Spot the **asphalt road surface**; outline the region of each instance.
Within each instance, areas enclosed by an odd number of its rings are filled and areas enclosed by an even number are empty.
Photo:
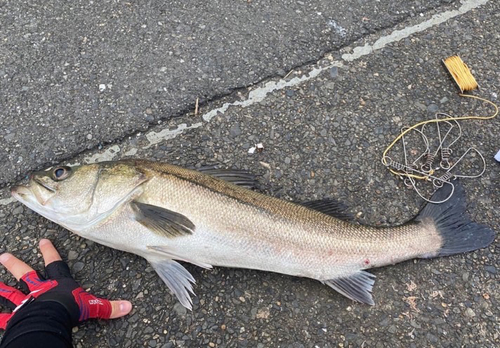
[[[115,142],[138,131],[193,110],[196,100],[203,104],[272,76],[285,75],[292,68],[321,58],[325,53],[343,46],[367,34],[396,24],[410,17],[452,1],[435,0],[425,1],[359,1],[349,4],[339,1],[256,1],[206,0],[154,1],[74,1],[48,0],[42,6],[26,1],[2,1],[0,6],[0,92],[2,115],[0,122],[0,142],[8,144],[5,152],[0,153],[0,183],[12,182],[30,170],[44,167],[105,143]]]
[[[316,281],[254,270],[216,268],[208,271],[186,264],[196,281],[193,312],[185,311],[145,260],[77,237],[10,199],[8,187],[34,170],[57,163],[85,163],[134,157],[165,161],[188,167],[211,165],[247,170],[258,175],[260,191],[285,199],[300,201],[334,197],[346,203],[358,222],[374,225],[394,225],[408,220],[416,214],[424,202],[381,164],[381,154],[402,128],[433,117],[437,111],[455,115],[490,115],[493,109],[485,103],[458,97],[457,89],[441,65],[441,59],[458,53],[471,68],[481,88],[473,94],[498,103],[500,90],[500,2],[493,0],[462,1],[289,1],[137,2],[45,2],[44,7],[21,1],[0,3],[0,141],[5,145],[0,154],[0,251],[7,250],[40,267],[40,256],[36,248],[39,238],[51,238],[83,286],[100,295],[131,300],[135,307],[130,316],[112,321],[90,321],[73,331],[76,347],[495,347],[500,345],[499,237],[487,248],[471,253],[438,259],[410,261],[372,271],[377,277],[373,292],[375,307],[353,302]],[[469,215],[499,232],[500,166],[492,157],[500,148],[498,118],[490,120],[461,122],[463,135],[453,146],[454,161],[472,146],[485,157],[486,169],[481,178],[461,180],[467,191]],[[470,152],[456,169],[463,174],[477,174],[483,169],[479,154]],[[3,270],[0,277],[11,286],[16,282]],[[248,151],[261,142],[263,151]],[[420,139],[407,139],[417,149]],[[196,98],[200,101],[198,113],[194,114]]]

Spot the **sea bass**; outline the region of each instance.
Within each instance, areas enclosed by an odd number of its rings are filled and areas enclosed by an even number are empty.
[[[178,261],[182,261],[206,268],[218,266],[256,269],[316,279],[351,299],[373,305],[372,292],[375,277],[364,270],[416,258],[430,258],[470,251],[485,247],[493,241],[495,234],[490,228],[471,221],[465,214],[465,195],[462,187],[456,184],[453,196],[443,204],[427,204],[414,219],[407,223],[392,227],[369,227],[350,222],[335,202],[327,200],[299,204],[271,197],[249,189],[254,179],[244,172],[216,170],[195,171],[168,164],[141,160],[123,160],[71,167],[61,166],[31,174],[29,185],[12,187],[12,195],[31,209],[80,236],[113,248],[136,254],[148,260],[162,279],[185,307],[191,309],[194,278]],[[434,193],[433,200],[439,201],[451,194],[450,184]]]

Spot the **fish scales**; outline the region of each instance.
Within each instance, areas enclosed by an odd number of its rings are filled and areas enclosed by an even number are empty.
[[[391,227],[379,227],[365,226],[342,220],[303,205],[271,197],[221,179],[248,184],[248,176],[239,172],[226,172],[210,171],[214,176],[168,164],[141,160],[114,161],[76,167],[56,167],[33,175],[28,186],[17,186],[12,189],[13,196],[40,214],[82,236],[111,247],[137,254],[147,259],[184,306],[190,309],[193,278],[176,260],[189,262],[202,267],[222,266],[256,269],[318,279],[349,298],[370,304],[374,304],[371,293],[375,278],[364,270],[410,259],[443,256],[479,249],[490,244],[496,234],[488,227],[474,223],[464,214],[465,204],[463,188],[459,185],[454,187],[455,195],[443,205],[428,205],[409,223]],[[449,195],[449,188],[445,187],[435,193],[435,201]],[[325,206],[335,211],[335,207],[327,202]]]
[[[186,253],[193,253],[191,239],[213,238],[205,241],[205,246],[198,256],[205,262],[219,266],[242,267],[276,271],[283,273],[292,271],[282,269],[282,263],[274,267],[270,265],[268,257],[272,256],[279,261],[285,261],[285,265],[296,271],[291,275],[306,276],[315,276],[319,279],[329,279],[334,276],[344,275],[333,266],[343,265],[344,268],[356,269],[385,265],[409,257],[413,257],[438,250],[441,244],[441,238],[431,227],[427,229],[414,225],[405,225],[389,229],[362,226],[343,221],[293,203],[281,200],[252,191],[247,190],[193,171],[189,171],[178,167],[157,165],[152,168],[157,174],[147,174],[156,178],[146,184],[145,191],[148,202],[166,207],[189,217],[200,230],[210,230],[210,234],[200,234],[196,233],[182,241]],[[212,257],[219,253],[213,248],[219,248],[220,242],[242,253],[265,253],[258,256],[258,264],[250,266],[244,257],[235,264],[226,264],[223,259]],[[368,258],[369,265],[364,264]]]

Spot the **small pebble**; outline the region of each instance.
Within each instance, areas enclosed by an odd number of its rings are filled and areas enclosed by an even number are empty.
[[[465,311],[465,315],[470,318],[475,317],[476,314],[475,313],[471,308],[467,308]]]
[[[185,316],[187,314],[187,310],[183,305],[178,302],[173,307],[174,313],[175,311],[177,315],[181,316]]]
[[[24,210],[23,207],[24,206],[19,206],[15,208],[12,212],[13,215],[17,215],[22,214]]]
[[[73,265],[72,270],[73,268],[73,272],[77,273],[81,271],[81,269],[82,271],[85,265],[83,262],[77,262]]]
[[[242,132],[238,124],[234,124],[230,129],[230,133],[231,137],[235,137],[239,136]]]
[[[79,254],[73,250],[70,250],[68,253],[68,260],[76,260],[78,258]]]
[[[430,104],[427,108],[427,111],[430,113],[434,113],[438,111],[439,109],[438,105],[434,104]]]
[[[338,68],[336,67],[332,67],[330,70],[330,75],[333,79],[334,78],[338,76]]]
[[[485,266],[484,269],[488,272],[492,274],[497,274],[497,270],[496,270],[495,266],[489,265],[487,266]]]

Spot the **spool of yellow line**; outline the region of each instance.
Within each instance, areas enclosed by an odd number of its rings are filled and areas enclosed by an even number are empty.
[[[479,86],[471,72],[469,68],[462,60],[459,56],[455,55],[456,56],[451,56],[443,60],[443,63],[454,80],[462,94],[465,91],[471,91],[477,89]]]

